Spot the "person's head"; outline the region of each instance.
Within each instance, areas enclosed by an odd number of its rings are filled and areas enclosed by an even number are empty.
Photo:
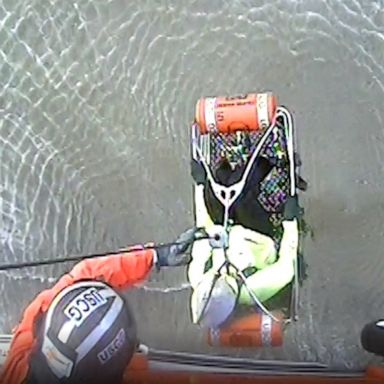
[[[366,351],[380,356],[384,356],[384,320],[377,321],[371,322],[364,326],[361,332],[361,342],[362,346]]]
[[[53,383],[117,383],[122,381],[124,372],[135,351],[137,345],[136,324],[132,313],[126,301],[114,290],[105,283],[93,281],[85,281],[74,284],[63,290],[55,297],[44,318],[38,332],[37,351],[32,355],[31,366],[32,375],[36,383],[40,384]]]
[[[217,328],[226,322],[234,311],[239,293],[239,288],[236,279],[228,275],[222,275],[216,279],[214,273],[207,273],[198,285],[192,294],[191,301],[192,319],[193,323],[198,324],[205,328]]]

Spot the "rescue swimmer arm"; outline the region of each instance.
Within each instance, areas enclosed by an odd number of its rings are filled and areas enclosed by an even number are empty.
[[[158,246],[156,251],[152,249],[145,249],[141,246],[132,247],[125,252],[115,255],[93,259],[84,260],[75,266],[69,274],[74,281],[85,280],[100,280],[105,282],[114,288],[121,289],[125,289],[136,284],[141,282],[147,278],[154,264],[160,267],[165,266],[176,266],[188,263],[190,256],[185,254],[186,250],[195,240],[200,229],[196,228],[191,228],[182,233],[178,238],[175,243],[168,245]]]
[[[145,250],[138,246],[137,249],[130,250],[130,252],[93,259],[86,259],[76,265],[69,274],[72,278],[74,282],[81,280],[97,280],[105,282],[114,288],[121,289],[125,289],[136,284],[141,282],[147,278],[154,264],[155,254],[155,250]]]
[[[280,247],[278,261],[271,265],[257,272],[246,279],[246,283],[248,287],[258,298],[262,303],[275,295],[288,284],[291,282],[294,276],[294,262],[297,257],[298,247],[298,228],[297,219],[293,220],[287,220],[283,222],[284,232]],[[252,298],[249,294],[247,288],[243,285],[241,289],[239,300],[240,304],[253,305],[254,303]]]

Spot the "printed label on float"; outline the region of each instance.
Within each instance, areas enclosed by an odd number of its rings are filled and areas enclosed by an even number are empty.
[[[264,314],[262,316],[262,327],[261,331],[262,337],[262,342],[264,346],[271,346],[272,342],[272,319],[268,316]]]
[[[268,105],[268,95],[267,93],[257,94],[257,99],[256,103],[257,107],[257,113],[259,122],[259,126],[263,129],[264,129],[268,128],[269,124]]]
[[[215,108],[216,102],[216,98],[206,98],[205,101],[205,120],[208,133],[209,132],[215,132],[217,127],[216,126]]]

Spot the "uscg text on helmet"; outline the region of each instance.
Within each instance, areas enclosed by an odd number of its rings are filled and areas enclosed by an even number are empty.
[[[117,353],[124,343],[126,339],[126,335],[124,329],[120,329],[118,333],[111,343],[106,346],[102,351],[98,353],[98,358],[101,364],[105,364],[107,362]]]
[[[80,294],[73,299],[64,310],[64,314],[70,319],[74,321],[77,327],[81,325],[90,314],[98,308],[108,302],[95,288],[90,288]]]

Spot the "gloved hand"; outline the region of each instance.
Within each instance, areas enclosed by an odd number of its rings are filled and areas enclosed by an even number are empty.
[[[290,221],[291,221],[298,217],[300,213],[300,208],[298,204],[298,200],[297,195],[293,196],[295,197],[289,196],[285,204],[284,209],[284,219]]]
[[[192,256],[185,253],[195,240],[201,238],[206,235],[203,229],[194,227],[194,228],[189,229],[181,234],[173,245],[159,246],[156,251],[157,258],[156,263],[157,268],[165,266],[179,266],[188,264]]]

